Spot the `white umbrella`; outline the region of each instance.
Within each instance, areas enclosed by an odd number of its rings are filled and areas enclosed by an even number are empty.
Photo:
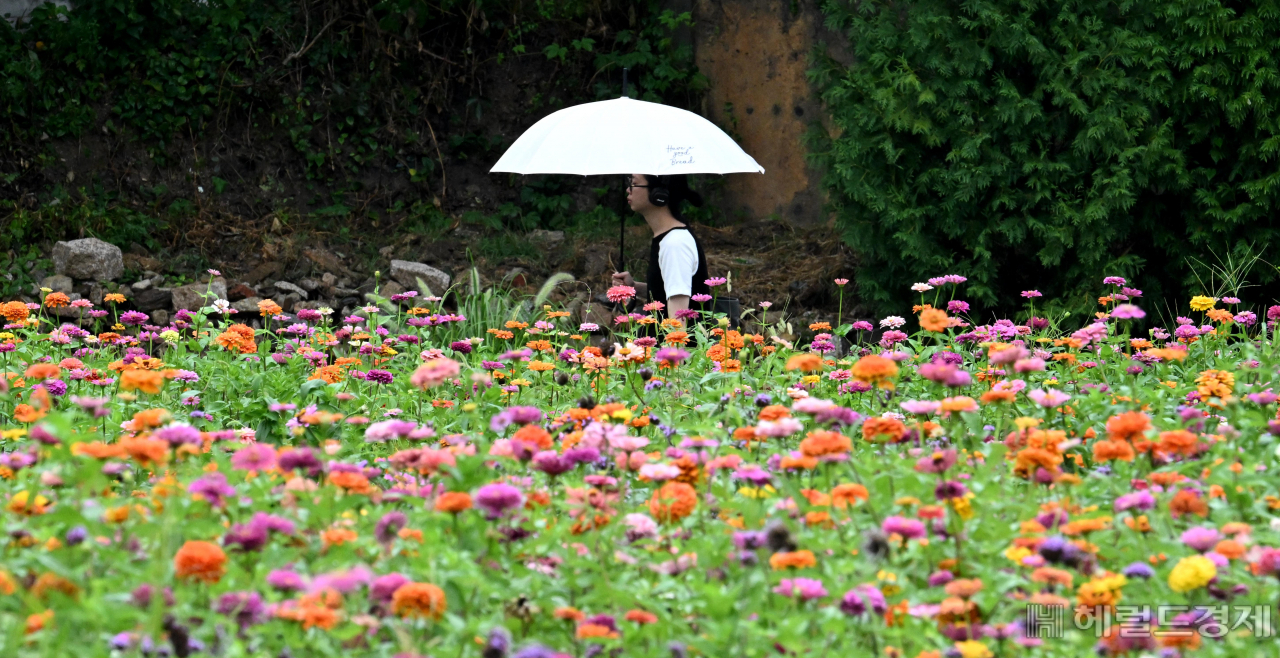
[[[624,70],[623,97],[612,100],[582,104],[557,111],[539,121],[516,140],[490,171],[497,173],[601,175],[642,173],[651,175],[716,174],[755,172],[763,174],[765,170],[731,138],[708,120],[694,113],[670,106],[631,99],[625,96],[626,79]],[[620,267],[625,267],[624,216],[620,230]]]
[[[623,97],[617,99],[583,104],[557,111],[539,121],[515,141],[490,171],[526,174],[626,175],[640,173],[655,175],[695,174],[720,174],[744,172],[764,173],[764,169],[723,131],[701,116],[678,108]]]

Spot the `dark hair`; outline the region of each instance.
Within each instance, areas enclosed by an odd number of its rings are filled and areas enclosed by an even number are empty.
[[[651,197],[656,186],[667,189],[669,199],[667,205],[676,219],[683,221],[683,206],[686,202],[695,207],[702,207],[703,199],[699,193],[690,189],[688,185],[687,174],[659,176],[644,174],[646,184],[650,185],[649,192]]]

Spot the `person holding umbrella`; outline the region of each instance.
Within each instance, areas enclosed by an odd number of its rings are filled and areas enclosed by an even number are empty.
[[[709,295],[707,261],[701,245],[684,219],[682,206],[687,203],[695,207],[702,206],[702,196],[689,188],[686,176],[681,174],[661,176],[634,173],[628,181],[627,196],[629,208],[643,216],[654,236],[651,243],[648,272],[645,283],[637,283],[629,271],[617,272],[612,275],[612,284],[636,287],[637,296],[664,304],[666,315],[682,321],[682,311],[689,309],[693,295]]]

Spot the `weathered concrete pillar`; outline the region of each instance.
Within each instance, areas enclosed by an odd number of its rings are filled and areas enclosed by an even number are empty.
[[[711,83],[702,113],[739,139],[742,146],[766,169],[766,175],[729,175],[721,202],[730,216],[758,218],[776,214],[789,222],[812,225],[826,220],[822,208],[825,198],[818,173],[807,165],[802,137],[812,121],[821,120],[821,108],[806,78],[811,52],[820,38],[830,34],[823,26],[821,13],[815,0],[695,0],[695,46],[697,66]]]

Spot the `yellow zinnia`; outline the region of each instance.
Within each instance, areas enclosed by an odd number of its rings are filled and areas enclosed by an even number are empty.
[[[1190,302],[1190,308],[1195,311],[1207,311],[1211,309],[1215,306],[1217,299],[1213,297],[1206,296],[1200,295],[1202,296],[1194,296]]]
[[[1170,586],[1174,591],[1182,593],[1203,587],[1209,583],[1216,575],[1216,567],[1210,559],[1201,555],[1197,555],[1181,559],[1170,573],[1168,580]]]

